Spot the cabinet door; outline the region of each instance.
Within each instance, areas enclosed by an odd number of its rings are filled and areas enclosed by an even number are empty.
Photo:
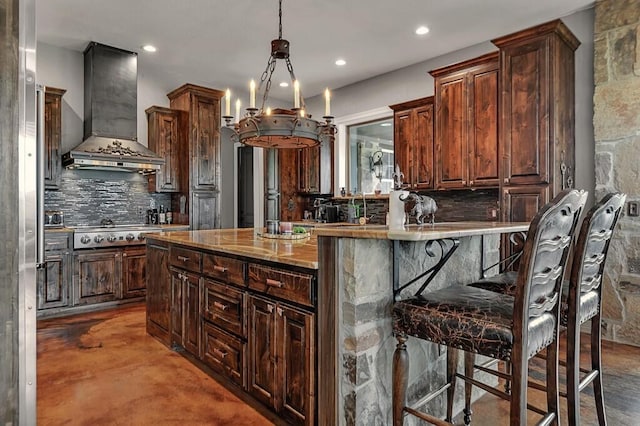
[[[201,359],[200,349],[201,349],[201,302],[201,280],[199,276],[189,273],[183,272],[183,276],[187,277],[182,279],[184,284],[182,289],[183,309],[183,322],[184,326],[183,333],[183,346],[188,352]]]
[[[249,321],[248,340],[248,391],[258,400],[271,407],[275,407],[277,390],[276,375],[276,344],[275,303],[256,297],[250,296],[248,302]]]
[[[540,208],[549,201],[549,190],[548,185],[530,185],[532,186],[509,187],[503,187],[502,196],[502,206],[503,220],[510,222],[530,222]],[[507,258],[514,253],[522,249],[523,246],[515,247],[509,239],[509,235],[504,235],[502,238],[501,250],[503,259]],[[518,263],[513,264],[513,269],[517,269]]]
[[[435,122],[435,161],[436,167],[435,180],[435,187],[440,189],[453,188],[461,188],[467,186],[468,176],[468,167],[467,163],[469,156],[467,140],[467,130],[468,116],[466,98],[467,84],[464,72],[436,80],[436,97],[435,104],[437,108]]]
[[[280,394],[277,402],[278,410],[281,416],[294,424],[314,424],[315,367],[314,356],[315,352],[314,329],[314,322],[313,315],[279,304],[276,308],[278,324],[278,374],[281,385]]]
[[[146,259],[146,251],[144,246],[132,248],[125,248],[122,257],[122,297],[127,298],[144,296],[146,292],[146,268],[147,264]]]
[[[403,184],[412,187],[415,180],[413,176],[414,164],[414,159],[415,155],[413,146],[414,132],[413,119],[412,121],[413,110],[405,110],[403,111],[398,111],[394,113],[394,157],[395,161],[399,166],[401,171],[404,175],[403,180]]]
[[[219,214],[217,200],[218,202],[217,192],[193,192],[191,195],[191,228],[195,230],[216,229],[219,225]]]
[[[469,120],[469,145],[470,149],[469,174],[469,186],[473,187],[486,186],[492,186],[497,187],[499,183],[498,122],[498,61],[470,74],[469,102],[471,109]]]
[[[434,150],[433,113],[433,102],[425,106],[417,108],[415,112],[415,159],[414,163],[415,167],[415,185],[417,189],[429,189],[433,188],[433,154]]]
[[[192,93],[190,117],[191,123],[191,157],[192,189],[199,190],[218,190],[219,180],[219,169],[220,137],[219,132],[220,118],[219,114],[220,108],[219,98],[215,98]]]
[[[174,268],[170,268],[171,280],[171,322],[171,334],[170,343],[183,346],[183,331],[184,327],[183,320],[183,282],[186,276],[183,271]]]
[[[147,332],[152,335],[158,338],[166,344],[170,345],[171,317],[171,277],[169,276],[168,259],[168,247],[157,245],[153,243],[148,243],[146,250],[147,266],[146,302],[147,324]]]
[[[61,163],[61,152],[60,152],[62,132],[62,97],[67,90],[45,87],[44,131],[44,178],[45,188],[50,189],[58,189],[60,185]]]
[[[166,161],[155,174],[149,175],[149,180],[150,190],[156,192],[178,192],[181,190],[180,183],[180,154],[179,150],[182,142],[180,138],[178,122],[180,118],[181,111],[158,107],[152,107],[147,109],[148,125],[148,144],[149,148]]]
[[[503,183],[513,185],[545,183],[549,181],[548,163],[550,103],[555,101],[549,98],[548,64],[549,56],[547,44],[544,39],[521,46],[505,47],[502,51],[502,92],[501,96],[502,136],[501,140],[505,162]]]
[[[121,297],[121,251],[107,250],[109,251],[81,252],[76,253],[74,280],[75,293],[74,296],[74,303],[80,305],[97,303],[116,300]]]
[[[38,309],[44,309],[68,306],[69,276],[68,267],[69,269],[69,256],[67,252],[46,252],[45,267],[38,275],[38,284],[37,303]]]

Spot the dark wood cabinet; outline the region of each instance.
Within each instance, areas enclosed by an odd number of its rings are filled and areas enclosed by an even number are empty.
[[[322,139],[319,145],[312,147],[298,149],[298,166],[299,174],[298,189],[300,193],[317,194],[333,194],[333,183],[334,137]]]
[[[501,183],[506,191],[502,191],[503,195],[512,193],[512,187],[527,185],[547,185],[549,190],[542,193],[541,206],[563,189],[573,187],[575,130],[575,67],[574,52],[580,43],[560,19],[496,39],[492,42],[500,48],[501,94],[499,98],[501,122],[500,129],[500,156],[504,162],[501,172]],[[508,219],[513,213],[511,197],[502,197],[503,218]],[[521,218],[529,221],[536,211],[530,211]]]
[[[77,252],[75,256],[74,281],[74,305],[83,305],[111,301],[115,300],[121,297],[121,264],[122,252],[119,250],[98,250],[100,251]]]
[[[148,147],[166,161],[155,174],[148,175],[149,190],[153,192],[178,192],[182,189],[180,185],[181,178],[181,174],[188,171],[180,168],[182,160],[180,156],[180,149],[186,142],[182,140],[187,136],[179,132],[180,126],[180,120],[187,120],[183,116],[186,112],[157,106],[152,106],[146,110],[148,125]]]
[[[285,304],[260,297],[250,296],[248,305],[249,317],[249,350],[248,360],[249,392],[257,399],[270,406],[284,419],[293,424],[313,424],[314,410],[315,403],[312,390],[315,383],[313,358],[314,347],[314,318],[312,314],[297,310]]]
[[[258,400],[272,408],[276,408],[276,398],[278,385],[276,375],[276,322],[275,311],[276,303],[254,296],[248,296],[248,321],[249,325],[248,338],[248,391]]]
[[[171,344],[177,344],[193,355],[199,358],[201,357],[201,332],[202,328],[200,299],[201,287],[199,275],[172,267],[170,268],[171,278]]]
[[[62,98],[67,90],[50,87],[45,87],[44,92],[45,99],[44,116],[44,183],[46,189],[59,189],[60,183],[60,176],[62,168],[61,161],[62,116]]]
[[[146,246],[146,256],[147,260],[146,277],[146,303],[147,333],[157,338],[165,344],[170,346],[171,320],[171,299],[172,295],[171,286],[171,277],[169,273],[169,249],[166,244],[156,242]]]
[[[179,168],[189,173],[182,173],[180,180],[180,192],[174,196],[174,211],[179,210],[179,200],[181,196],[187,197],[188,203],[186,214],[192,229],[211,229],[220,227],[220,207],[217,201],[220,185],[220,100],[225,92],[191,84],[186,84],[171,92],[167,95],[170,100],[170,109],[187,112],[179,122],[179,133],[186,135],[179,158],[181,158]]]
[[[145,296],[146,292],[146,266],[147,262],[146,255],[146,251],[143,245],[138,247],[128,247],[123,250],[122,257],[122,299]]]
[[[399,104],[391,105],[390,108],[394,110],[394,158],[404,176],[403,181],[404,185],[411,189],[433,189],[434,160],[433,155],[433,97],[427,97]]]
[[[147,275],[148,279],[147,312],[147,332],[168,345],[179,346],[228,380],[231,385],[240,387],[276,413],[289,424],[315,424],[316,353],[315,297],[317,276],[314,271],[301,268],[276,267],[246,259],[155,240],[152,235],[147,242]]]
[[[69,295],[71,276],[71,261],[70,242],[73,234],[68,233],[55,233],[45,232],[45,267],[38,272],[37,293],[37,309],[40,310],[65,307],[70,305]]]
[[[435,140],[434,145],[435,189],[457,189],[499,185],[498,128],[498,53],[496,52],[430,72],[435,80]]]

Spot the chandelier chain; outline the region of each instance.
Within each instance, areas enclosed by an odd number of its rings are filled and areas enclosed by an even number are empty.
[[[267,67],[263,73],[261,79],[258,90],[259,91],[261,86],[266,82],[261,106],[261,110],[264,111],[265,106],[271,86],[272,76],[276,66],[276,59],[271,56],[268,62]]]
[[[279,0],[279,39],[282,39],[282,0]]]

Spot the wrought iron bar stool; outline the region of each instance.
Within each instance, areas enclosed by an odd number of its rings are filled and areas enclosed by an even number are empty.
[[[487,386],[487,390],[510,401],[510,425],[525,425],[527,421],[527,392],[528,360],[547,347],[547,410],[541,424],[557,423],[559,409],[557,361],[557,340],[560,291],[562,278],[573,233],[587,195],[583,191],[572,190],[563,192],[542,208],[533,219],[524,246],[515,297],[468,286],[454,286],[422,294],[395,303],[393,309],[393,327],[398,342],[393,359],[393,426],[401,426],[406,412],[436,425],[450,424],[453,414],[453,400],[456,377],[475,384],[475,380],[457,372],[458,349],[510,362],[512,366],[512,393],[508,394]],[[406,346],[408,335],[447,346],[447,383],[422,400],[447,392],[447,411],[445,420],[406,406],[406,393],[409,361]]]
[[[567,398],[569,425],[580,425],[580,392],[593,382],[594,397],[599,426],[607,425],[605,412],[602,382],[601,349],[601,304],[602,282],[605,264],[612,235],[622,211],[626,198],[626,194],[610,193],[592,207],[584,218],[575,244],[569,280],[563,284],[560,315],[560,324],[566,333],[567,345],[567,360],[559,363],[566,366],[567,390],[560,395]],[[505,294],[515,295],[516,289],[516,272],[510,271],[472,283],[471,286]],[[591,320],[591,332],[589,342],[591,361],[591,369],[580,368],[580,326]],[[535,382],[530,382],[530,386],[543,390],[543,386]],[[466,406],[470,399],[470,390],[466,389]],[[585,373],[584,377],[580,379],[580,373]]]

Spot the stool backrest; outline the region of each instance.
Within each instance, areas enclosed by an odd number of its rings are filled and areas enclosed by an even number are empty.
[[[599,301],[605,263],[612,235],[623,208],[626,198],[626,194],[618,193],[609,193],[598,203],[589,210],[585,216],[576,242],[570,280],[569,309],[569,315],[575,314],[579,306],[579,295],[593,291],[597,291]]]
[[[523,341],[514,342],[514,346],[519,346],[532,357],[540,348],[525,348],[529,341],[528,330],[528,323],[538,317],[551,314],[558,328],[559,303],[562,282],[574,231],[587,197],[586,191],[567,190],[562,192],[538,211],[531,223],[523,249],[523,253],[517,276],[514,306],[514,336]],[[543,347],[550,342],[535,342]]]

